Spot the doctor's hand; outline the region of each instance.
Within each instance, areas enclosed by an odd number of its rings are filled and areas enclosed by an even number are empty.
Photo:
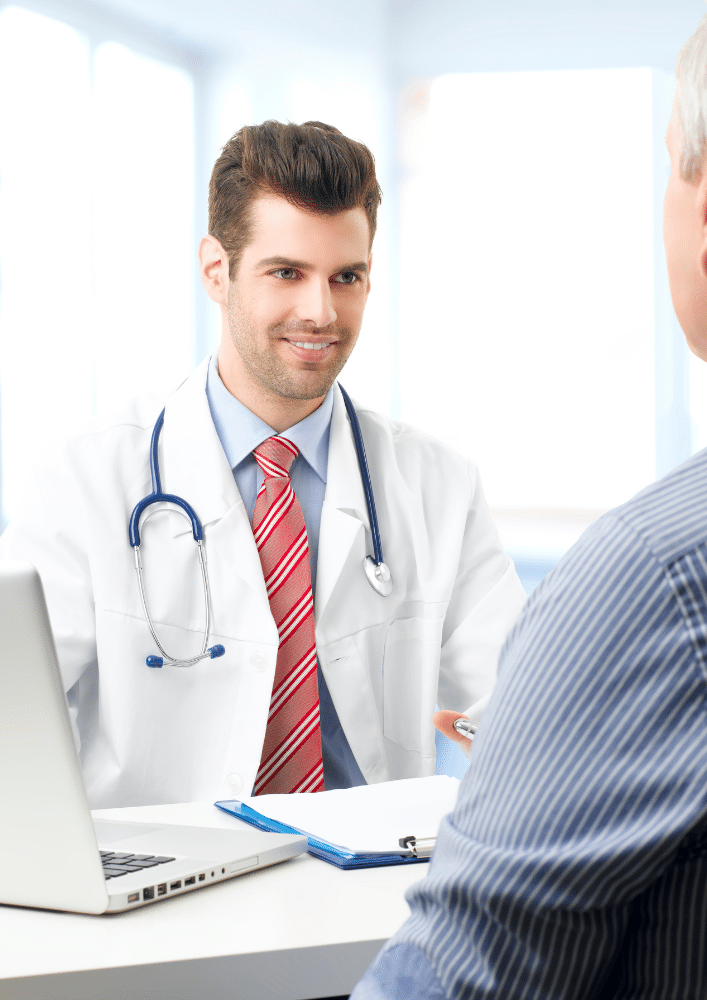
[[[468,717],[462,713],[450,710],[441,710],[433,715],[433,722],[436,728],[446,737],[454,742],[459,743],[466,752],[470,747],[470,742],[466,737],[459,733],[454,728],[454,723],[458,718],[466,719]]]

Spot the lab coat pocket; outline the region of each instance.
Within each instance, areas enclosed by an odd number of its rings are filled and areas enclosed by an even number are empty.
[[[436,701],[443,624],[444,618],[432,619],[414,617],[393,621],[386,634],[383,669],[383,703],[385,736],[406,750],[425,754],[434,753],[434,740],[432,722]]]
[[[352,751],[367,782],[372,783],[388,779],[375,694],[371,682],[371,678],[366,665],[372,658],[366,653],[378,630],[374,628],[325,644],[318,644],[318,656],[330,694]]]

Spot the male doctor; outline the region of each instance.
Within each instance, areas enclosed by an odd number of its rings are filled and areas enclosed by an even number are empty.
[[[435,773],[434,706],[475,717],[493,684],[499,648],[525,600],[522,588],[495,531],[474,465],[425,434],[358,407],[392,587],[386,597],[373,588],[363,569],[372,548],[371,529],[352,432],[336,379],[356,343],[370,287],[371,249],[380,194],[370,151],[330,126],[311,122],[301,126],[271,122],[243,128],[227,143],[211,174],[209,232],[200,245],[201,280],[223,316],[221,346],[165,402],[139,398],[120,416],[73,439],[51,460],[36,469],[23,512],[0,539],[0,556],[30,560],[42,575],[91,806],[106,807],[324,789]],[[127,526],[134,505],[151,492],[150,441],[161,408],[166,410],[157,452],[163,492],[187,499],[202,523],[212,605],[209,646],[223,645],[223,655],[185,666],[149,667],[145,657],[158,652],[145,620]],[[174,503],[147,507],[139,524],[147,603],[157,637],[172,658],[190,659],[201,651],[205,620],[202,581],[190,522]]]

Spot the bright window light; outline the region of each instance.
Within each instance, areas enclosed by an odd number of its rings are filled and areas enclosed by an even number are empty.
[[[457,75],[439,78],[430,86],[425,113],[408,122],[408,177],[403,186],[401,256],[401,393],[403,418],[425,428],[477,460],[492,505],[509,508],[608,508],[624,500],[655,478],[653,276],[654,259],[653,118],[650,69]]]
[[[16,509],[29,462],[39,449],[92,411],[92,361],[90,343],[91,284],[91,247],[89,147],[90,56],[85,41],[67,26],[25,10],[7,7],[0,14],[0,287],[0,421],[5,511]]]
[[[689,362],[690,395],[692,426],[692,442],[695,450],[707,447],[707,364],[702,360],[691,354]]]
[[[39,452],[93,416],[112,411],[136,392],[167,392],[187,375],[192,363],[193,294],[193,183],[192,88],[186,74],[111,43],[92,51],[86,39],[68,25],[20,8],[7,6],[0,13],[0,441],[2,511],[8,519],[18,508],[30,465]]]
[[[185,378],[192,364],[194,243],[192,210],[194,189],[191,81],[184,73],[142,57],[117,44],[100,45],[95,57],[95,201],[96,411],[111,411],[133,393],[154,391],[165,392]]]

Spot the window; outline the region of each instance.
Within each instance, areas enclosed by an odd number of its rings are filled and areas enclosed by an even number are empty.
[[[0,423],[4,519],[9,519],[20,502],[23,485],[34,454],[87,419],[111,411],[136,392],[167,392],[188,374],[193,363],[194,260],[193,87],[188,73],[107,39],[90,39],[66,24],[18,7],[0,8]]]
[[[660,232],[667,159],[663,139],[672,100],[673,82],[664,74],[642,69],[450,75],[422,85],[408,95],[403,137],[406,172],[402,190],[400,383],[402,417],[427,429],[477,461],[488,496],[513,555],[552,563],[590,521],[650,483],[665,462],[662,405],[687,379],[687,353],[671,316]],[[668,468],[689,454],[691,443],[677,422]],[[673,365],[662,363],[667,349]]]

